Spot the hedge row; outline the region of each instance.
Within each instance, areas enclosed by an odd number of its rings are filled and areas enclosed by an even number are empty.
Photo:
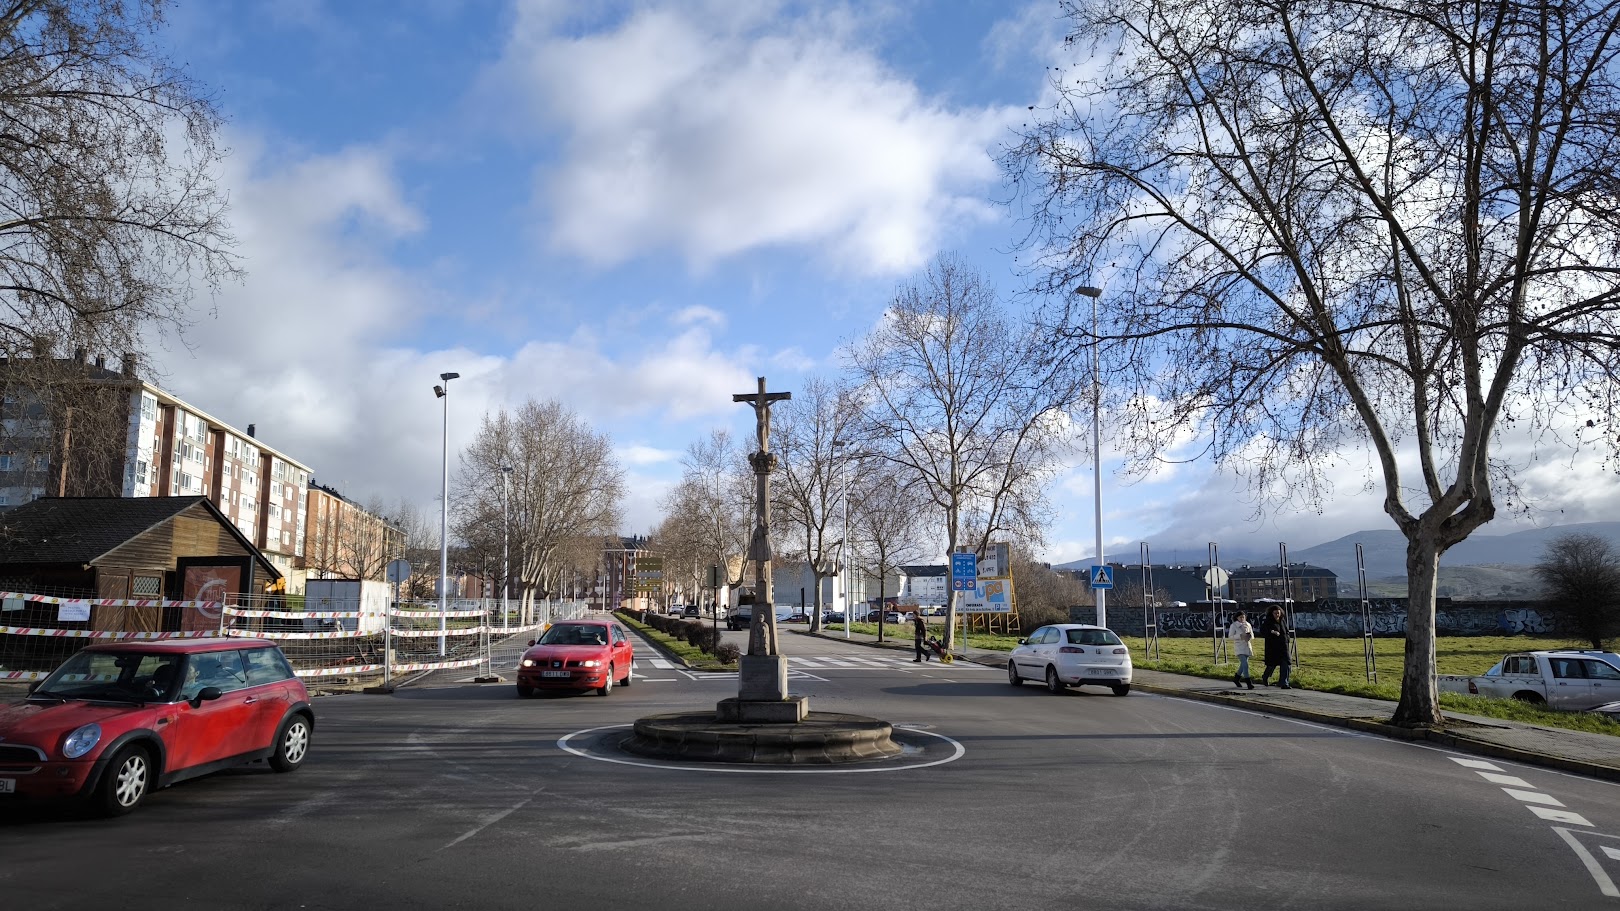
[[[651,611],[628,611],[627,613],[638,621],[664,634],[689,643],[704,653],[713,655],[719,661],[728,663],[736,661],[741,650],[734,644],[722,642],[720,632],[709,624],[696,620],[684,620],[678,617]]]

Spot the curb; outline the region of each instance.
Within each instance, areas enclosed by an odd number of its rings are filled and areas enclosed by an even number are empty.
[[[1242,704],[1226,696],[1133,682],[1133,688],[1158,695],[1244,708],[1258,713],[1284,716],[1410,742],[1427,742],[1455,750],[1537,766],[1546,767],[1620,783],[1620,766],[1612,766],[1528,751],[1493,743],[1442,729],[1405,728],[1368,718],[1343,716],[1270,703]]]

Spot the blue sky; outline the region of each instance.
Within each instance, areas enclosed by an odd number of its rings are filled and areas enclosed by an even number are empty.
[[[440,371],[459,371],[450,399],[451,450],[471,437],[483,412],[532,398],[558,398],[611,436],[630,477],[626,532],[650,530],[685,447],[718,425],[749,432],[746,410],[729,399],[765,374],[773,389],[797,389],[810,374],[835,372],[838,348],[876,322],[895,287],[941,250],[961,254],[986,272],[1014,306],[1029,306],[1011,251],[1022,227],[1007,208],[994,154],[1044,95],[1044,68],[1063,52],[1055,4],[983,2],[772,3],[768,2],[605,3],[540,0],[240,0],[177,6],[162,37],[174,59],[209,87],[229,121],[224,172],[247,279],[224,290],[186,336],[155,351],[161,385],[314,467],[316,478],[357,498],[406,496],[428,505],[437,497],[441,410],[431,391]],[[1320,511],[1285,507],[1258,520],[1240,484],[1201,465],[1179,465],[1127,483],[1105,467],[1105,523],[1110,552],[1134,556],[1142,539],[1162,549],[1306,547],[1363,528],[1387,528],[1362,454],[1348,452],[1335,498]],[[1563,462],[1526,475],[1542,524],[1612,517],[1614,481],[1600,466]],[[1092,554],[1090,463],[1068,468],[1050,493],[1059,516],[1046,557],[1057,563]],[[1585,496],[1564,496],[1574,471]]]

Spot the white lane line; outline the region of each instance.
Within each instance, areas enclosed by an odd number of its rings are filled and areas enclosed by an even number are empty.
[[[1500,767],[1490,762],[1481,760],[1463,758],[1452,756],[1450,758],[1455,762],[1465,767],[1475,769],[1480,769],[1498,772],[1503,771]]]
[[[1620,860],[1620,848],[1617,848],[1603,845],[1601,849],[1605,855],[1611,859]]]
[[[1556,807],[1564,807],[1565,805],[1557,799],[1543,793],[1504,787],[1502,790],[1514,798],[1527,803],[1541,804]]]
[[[1601,892],[1608,897],[1620,898],[1620,891],[1598,861],[1572,833],[1568,830],[1556,826],[1552,829],[1562,837],[1578,856],[1599,886]],[[1620,860],[1620,853],[1612,853],[1613,849],[1604,847],[1605,853]]]
[[[1591,827],[1594,825],[1584,817],[1574,812],[1531,805],[1527,807],[1536,815],[1546,821]]]
[[[480,832],[503,819],[524,806],[533,800],[533,795],[491,817],[476,827],[463,834],[444,846],[439,850],[446,850],[476,835]]]
[[[1528,782],[1521,778],[1513,776],[1482,772],[1476,772],[1487,781],[1498,785],[1511,786],[1527,789],[1534,787]]]
[[[673,665],[668,660],[660,658],[652,658],[647,660],[656,668],[663,669],[670,669]]]

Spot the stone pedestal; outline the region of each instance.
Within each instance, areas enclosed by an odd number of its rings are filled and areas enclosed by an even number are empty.
[[[739,660],[739,689],[738,698],[744,701],[778,702],[788,698],[787,673],[787,659],[780,655],[742,655]]]
[[[723,724],[796,724],[804,721],[809,714],[807,697],[799,696],[777,701],[751,701],[733,697],[722,700],[716,706],[716,721]]]

